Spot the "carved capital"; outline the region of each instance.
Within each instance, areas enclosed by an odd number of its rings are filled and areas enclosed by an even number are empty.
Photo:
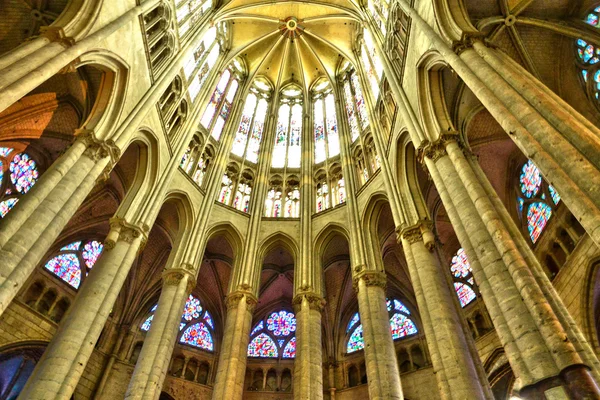
[[[425,156],[435,162],[441,158],[447,155],[446,146],[449,143],[458,141],[459,136],[456,131],[449,131],[441,133],[436,141],[432,142],[426,139],[422,141],[417,151],[418,159],[422,164],[424,161]]]
[[[162,274],[163,284],[167,286],[175,286],[179,285],[182,280],[187,276],[188,278],[186,289],[189,294],[196,285],[195,277],[191,271],[185,268],[183,264],[181,268],[173,268],[165,269]]]
[[[387,278],[384,272],[378,271],[371,271],[365,270],[359,274],[354,277],[353,282],[353,286],[356,292],[358,289],[360,280],[363,280],[366,286],[376,286],[385,289],[386,287]]]
[[[402,229],[397,229],[397,233],[399,233],[398,238],[399,241],[406,240],[410,244],[422,242],[429,251],[433,250],[435,246],[435,238],[432,231],[433,225],[432,221],[427,219],[423,219],[418,221],[415,225],[406,227],[407,226],[398,227]]]
[[[131,244],[137,238],[141,236],[142,240],[139,251],[142,251],[147,241],[148,237],[149,227],[145,224],[136,225],[127,222],[124,218],[114,217],[109,220],[111,229],[105,241],[105,247],[108,251],[115,247],[117,241],[124,241]]]
[[[74,38],[66,36],[63,28],[54,26],[41,26],[40,29],[40,35],[46,38],[52,42],[57,42],[61,44],[66,47],[72,47],[75,43]]]
[[[477,32],[470,32],[462,34],[461,40],[453,42],[452,47],[454,52],[458,55],[462,54],[465,50],[471,49],[476,41],[480,41],[484,44],[485,35],[481,33]]]
[[[245,298],[246,306],[248,312],[253,313],[258,301],[258,300],[250,291],[237,290],[227,295],[226,300],[226,304],[228,311],[239,306],[241,300],[243,302]]]
[[[80,130],[76,133],[78,139],[83,141],[86,147],[84,155],[96,162],[106,157],[110,157],[110,161],[109,165],[111,170],[118,161],[122,152],[111,139],[103,140],[98,139],[93,131],[87,130]]]
[[[293,300],[292,303],[295,312],[298,313],[301,309],[301,305],[305,299],[308,303],[311,310],[315,310],[321,312],[322,312],[325,306],[326,302],[319,294],[312,292],[303,292],[296,295]]]

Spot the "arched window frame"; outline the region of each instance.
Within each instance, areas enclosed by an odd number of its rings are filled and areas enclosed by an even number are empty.
[[[516,202],[516,210],[524,235],[529,238],[529,242],[533,247],[537,243],[545,230],[554,212],[560,204],[560,196],[556,190],[544,179],[539,170],[532,161],[528,160],[521,164],[517,170],[515,182]],[[528,175],[530,179],[525,180]]]
[[[190,142],[187,149],[182,157],[180,164],[180,168],[201,188],[203,187],[205,177],[209,172],[212,166],[212,162],[216,153],[215,149],[212,143],[203,143],[202,134],[198,132]]]
[[[257,165],[260,149],[264,135],[264,130],[271,103],[271,88],[269,84],[265,83],[265,79],[255,80],[245,100],[244,107],[238,128],[236,132],[231,152],[232,156],[239,157],[241,162],[243,160]]]
[[[406,339],[419,333],[419,329],[411,317],[412,313],[404,303],[396,298],[386,299],[386,304],[390,321],[390,328],[392,332],[393,341]],[[356,312],[347,319],[344,339],[345,351],[346,354],[352,354],[364,349],[364,338],[362,332],[362,325],[359,312]],[[405,322],[404,326],[405,330],[400,329],[395,323],[399,320]],[[350,349],[351,344],[359,344],[354,346]]]
[[[35,184],[40,175],[40,171],[36,162],[27,152],[22,152],[11,146],[6,143],[0,143],[0,219],[6,216],[19,200],[21,196],[25,195]]]
[[[242,80],[242,71],[240,71],[237,63],[232,63],[221,75],[211,96],[208,104],[201,118],[200,125],[209,132],[211,137],[217,141],[219,141],[229,117],[231,113],[232,106],[239,91]]]
[[[48,257],[44,261],[42,269],[55,278],[72,288],[77,290],[85,280],[89,272],[96,263],[103,251],[104,246],[101,240],[93,238],[81,239],[64,243],[60,246]]]
[[[269,189],[267,193],[267,197],[265,201],[265,207],[264,216],[268,218],[279,218],[283,217],[283,181],[282,177],[278,175],[273,175],[269,181]]]
[[[267,359],[290,360],[295,359],[296,343],[296,338],[295,334],[296,328],[296,321],[295,314],[284,307],[283,309],[273,310],[269,312],[262,318],[254,324],[250,335],[250,339],[248,347],[248,359]],[[252,347],[256,338],[265,335],[272,341],[276,348],[277,356],[265,357],[255,356]],[[289,324],[284,329],[280,329],[280,335],[278,330],[273,328],[278,326],[275,322],[285,315],[285,319],[291,315],[293,319],[289,319]],[[294,353],[285,351],[292,348]]]
[[[474,303],[479,296],[478,286],[475,283],[472,270],[466,254],[463,248],[459,248],[451,259],[450,266],[450,270],[452,277],[455,290],[461,307],[464,308]]]
[[[188,89],[188,93],[192,102],[195,103],[201,90],[206,82],[208,77],[219,59],[221,47],[222,47],[220,42],[224,41],[223,36],[223,32],[227,25],[224,22],[214,27],[209,28],[204,35],[202,40],[188,59],[184,64],[183,70],[185,78],[187,82]]]
[[[346,199],[346,191],[344,178],[340,162],[336,162],[331,164],[326,174],[325,169],[319,169],[315,174],[315,186],[316,208],[315,212],[318,213],[345,203]]]
[[[303,93],[301,89],[294,85],[290,85],[280,91],[280,101],[277,110],[277,123],[275,127],[276,131],[271,165],[272,169],[285,171],[290,170],[298,171],[301,167],[302,139],[304,119],[304,108]],[[284,117],[283,110],[285,106],[289,107],[289,113]],[[294,133],[297,136],[294,141]],[[291,150],[294,150],[292,154]]]
[[[298,177],[294,175],[287,177],[285,195],[286,193],[284,208],[284,218],[300,218],[300,181]]]
[[[234,198],[232,206],[236,209],[245,213],[249,213],[250,209],[250,204],[253,186],[254,178],[254,172],[246,168],[238,179],[237,189]]]
[[[577,66],[581,73],[580,78],[589,99],[593,102],[596,107],[600,109],[600,45],[596,43],[590,43],[580,38],[574,41],[575,57]],[[600,29],[600,4],[596,4],[592,9],[590,9],[583,20],[586,25],[592,27],[589,29]]]
[[[331,158],[339,158],[340,153],[339,130],[334,93],[327,81],[317,84],[313,93],[312,105],[313,117],[314,148],[315,164],[318,165],[325,163]],[[326,84],[325,88],[322,87]]]
[[[178,344],[188,346],[211,353],[214,352],[216,343],[215,340],[214,321],[209,310],[203,307],[200,299],[192,294],[190,294],[184,306],[179,327],[179,333],[177,339]],[[208,333],[207,337],[211,340],[205,342],[205,346],[199,346],[192,343],[190,339],[194,334],[194,327],[198,324],[203,332],[205,328]],[[147,332],[150,330],[152,321],[159,304],[155,304],[146,314],[146,318],[139,326],[140,331]]]

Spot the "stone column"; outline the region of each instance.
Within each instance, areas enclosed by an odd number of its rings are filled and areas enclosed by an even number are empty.
[[[232,400],[242,400],[248,348],[253,313],[258,300],[248,289],[242,289],[233,292],[228,295],[226,300],[228,309],[225,327],[212,399],[217,400],[227,399]]]
[[[111,142],[101,142],[95,139],[92,132],[84,132],[64,155],[60,157],[23,198],[19,201],[15,207],[0,223],[0,300],[0,315],[6,309],[55,240],[93,188],[101,174],[110,170],[119,158],[120,152]]]
[[[440,393],[442,399],[494,399],[469,331],[460,317],[456,302],[445,272],[440,267],[432,251],[434,247],[433,235],[430,230],[431,223],[424,221],[414,226],[405,228],[400,235],[419,309]],[[412,366],[412,353],[408,351],[409,356]]]
[[[585,344],[572,326],[564,325],[557,313],[555,294],[541,286],[536,276],[537,266],[521,245],[522,241],[514,236],[518,230],[512,221],[498,208],[501,204],[496,194],[488,191],[465,157],[457,141],[457,135],[444,133],[435,143],[423,142],[420,149],[460,241],[469,256],[475,279],[517,379],[516,389],[529,396],[533,394],[551,396],[557,392],[577,398],[585,395],[595,399],[600,393],[589,368],[596,368],[597,358],[586,350]]]
[[[59,327],[19,397],[23,400],[44,399],[70,399],[85,368],[117,297],[136,257],[145,242],[148,228],[130,224],[123,220],[112,220],[111,229],[105,243],[105,250],[80,289],[74,302]]]
[[[302,293],[295,296],[293,300],[293,304],[297,322],[296,337],[296,355],[294,363],[294,374],[293,385],[294,399],[309,400],[318,400],[323,398],[323,389],[321,323],[321,313],[325,303],[324,299],[320,295],[313,293]]]
[[[361,269],[354,277],[354,287],[357,293],[360,317],[363,328],[364,348],[370,399],[375,400],[403,399],[399,372],[391,333],[385,293],[386,275],[382,272]]]
[[[184,263],[183,268],[178,269],[168,268],[163,273],[163,284],[157,308],[149,331],[146,337],[124,399],[131,400],[137,399],[142,400],[159,398],[178,334],[182,311],[189,294],[196,283],[192,266]],[[185,364],[182,374],[185,374]]]

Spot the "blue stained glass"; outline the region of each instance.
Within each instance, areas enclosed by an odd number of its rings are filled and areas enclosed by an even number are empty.
[[[346,332],[347,332],[359,322],[360,318],[359,313],[355,313],[349,322],[347,327]]]
[[[363,330],[362,323],[354,330],[349,339],[347,345],[347,353],[352,353],[364,349],[364,345]]]
[[[141,330],[148,332],[150,330],[151,324],[153,320],[154,315],[150,315],[141,326]]]
[[[520,178],[520,183],[521,191],[526,198],[531,198],[537,194],[542,182],[542,178],[538,168],[530,159],[523,165],[522,172]]]
[[[550,185],[549,187],[549,191],[554,204],[558,204],[560,202],[561,198],[560,196],[553,186]]]
[[[153,312],[157,309],[158,305],[157,303],[156,306],[155,304],[151,310],[151,312]]]
[[[186,329],[181,337],[180,342],[186,344],[204,349],[209,351],[213,350],[214,346],[212,337],[209,331],[203,323],[199,322],[190,326]]]
[[[248,347],[248,357],[274,358],[278,357],[278,351],[277,346],[271,337],[264,333],[262,333],[254,338],[250,343]]]
[[[394,340],[410,335],[415,334],[418,332],[416,327],[412,320],[401,314],[397,313],[391,317],[390,322],[392,337]]]
[[[460,248],[452,259],[451,271],[456,278],[464,278],[468,276],[472,271],[466,253],[463,248]]]
[[[522,213],[524,204],[524,200],[520,197],[518,197],[517,200],[519,211],[519,213]]]
[[[7,157],[13,150],[13,148],[5,147],[0,147],[0,157]]]
[[[296,337],[293,337],[288,343],[285,348],[282,357],[285,358],[295,358],[296,350]]]
[[[19,193],[24,194],[28,192],[35,183],[39,175],[36,164],[26,153],[21,153],[14,156],[12,162],[10,163],[11,181]]]
[[[536,243],[552,214],[552,210],[547,204],[540,202],[535,202],[530,205],[527,212],[527,219],[528,229],[532,242]]]
[[[64,251],[70,251],[68,250],[74,251],[79,250],[80,247],[82,242],[81,241],[77,241],[67,245],[63,247],[59,250]]]
[[[187,321],[191,321],[193,319],[199,318],[202,311],[202,307],[199,300],[190,294],[185,304],[183,313],[182,318]]]
[[[45,268],[53,273],[74,288],[79,288],[81,277],[81,270],[79,260],[76,254],[70,253],[65,254],[59,254],[45,264]]]
[[[278,341],[279,347],[282,347],[285,342],[285,340],[283,339],[279,339]]]
[[[212,317],[208,311],[205,311],[204,317],[204,321],[213,329],[214,329],[214,325]]]
[[[264,329],[264,324],[262,320],[254,327],[254,328],[251,333],[250,336],[254,336],[256,333]]]
[[[472,288],[465,284],[460,282],[454,282],[454,286],[460,303],[463,308],[472,302],[476,297],[476,295]],[[472,278],[468,281],[472,282]]]
[[[276,336],[287,336],[296,331],[296,320],[294,314],[283,310],[278,312],[271,314],[267,320],[267,329],[272,332]]]
[[[82,252],[82,256],[88,268],[92,268],[95,264],[100,256],[103,250],[103,244],[97,241],[91,241],[86,243]]]
[[[404,306],[399,300],[395,299],[394,300],[394,309],[398,311],[402,312],[408,315],[410,315],[410,312],[407,307]]]
[[[181,322],[180,321],[179,331],[181,331],[185,328],[186,324],[187,323]]]

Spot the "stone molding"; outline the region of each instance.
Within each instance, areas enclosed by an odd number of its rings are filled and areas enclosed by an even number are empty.
[[[56,42],[59,43],[65,47],[72,47],[75,43],[75,39],[67,36],[63,28],[55,26],[41,26],[40,29],[40,35],[46,38],[52,42]]]
[[[387,278],[384,272],[372,270],[365,270],[356,275],[353,279],[353,287],[355,291],[359,291],[358,290],[360,280],[364,281],[367,287],[371,286],[375,286],[380,287],[384,289],[386,288]]]
[[[297,313],[301,310],[301,306],[302,302],[306,299],[309,304],[309,309],[317,311],[322,312],[326,304],[326,302],[322,296],[316,293],[312,292],[305,292],[297,294],[293,299],[292,304],[295,313]]]
[[[245,290],[237,290],[227,295],[225,300],[228,311],[238,306],[241,300],[245,298],[247,311],[253,313],[256,306],[259,300],[249,291]]]
[[[448,131],[440,134],[438,139],[432,142],[426,139],[422,141],[417,150],[418,154],[418,158],[421,163],[423,163],[425,157],[430,159],[434,162],[436,162],[441,158],[447,155],[446,146],[448,143],[455,142],[459,142],[459,136],[458,132],[454,131]]]

